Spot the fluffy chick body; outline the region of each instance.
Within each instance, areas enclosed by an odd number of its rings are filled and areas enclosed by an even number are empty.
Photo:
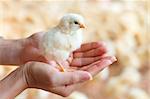
[[[48,30],[43,37],[43,38],[40,45],[41,51],[44,56],[50,61],[51,60],[57,61],[57,62],[66,60],[69,56],[71,52],[77,49],[81,46],[82,42],[82,32],[81,28],[84,28],[84,22],[83,17],[77,14],[67,14],[61,19],[59,24],[55,27]]]
[[[42,48],[41,46],[44,57],[45,55],[48,60],[63,61],[67,59],[72,51],[73,51],[80,47],[82,42],[82,34],[80,30],[76,31],[71,31],[73,32],[77,32],[75,33],[65,34],[60,31],[59,27],[56,27],[52,29],[45,34],[42,41],[43,42],[42,44]]]

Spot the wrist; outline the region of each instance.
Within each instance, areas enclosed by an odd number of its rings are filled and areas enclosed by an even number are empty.
[[[18,95],[19,94],[28,87],[27,85],[23,71],[23,68],[17,68],[16,70],[12,72],[2,80],[0,82],[0,95],[2,99],[11,99]]]
[[[3,65],[20,65],[21,64],[20,59],[20,55],[23,49],[26,42],[26,40],[25,39],[13,40],[1,39],[0,42],[0,64]]]

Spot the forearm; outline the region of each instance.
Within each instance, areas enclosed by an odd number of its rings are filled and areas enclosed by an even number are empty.
[[[23,49],[25,44],[25,40],[24,39],[16,40],[10,40],[0,39],[0,65],[19,65],[21,61],[20,62],[20,57],[22,50]]]
[[[3,99],[14,99],[15,97],[16,96],[28,87],[27,86],[25,79],[23,75],[23,70],[20,70],[23,68],[19,68],[17,69],[4,78],[4,79],[0,81],[0,98]]]

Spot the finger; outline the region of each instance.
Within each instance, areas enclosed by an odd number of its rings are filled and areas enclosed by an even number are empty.
[[[91,73],[92,76],[94,76],[104,69],[105,68],[110,65],[117,60],[116,59],[115,57],[107,57],[107,59],[102,59],[101,61],[94,65],[88,68],[87,68],[86,72],[87,70],[90,74]]]
[[[60,73],[54,81],[56,81],[53,83],[58,84],[55,86],[61,86],[74,84],[86,81],[92,79],[92,78],[91,74],[85,71],[75,71],[73,72],[60,72]]]
[[[96,56],[98,57],[94,57],[84,58],[76,58],[72,60],[71,65],[71,66],[82,67],[80,66],[85,66],[97,61],[98,60],[99,60],[103,57],[101,56]]]
[[[103,42],[91,42],[93,43],[88,43],[82,44],[80,48],[75,51],[76,52],[81,52],[88,51],[92,49],[95,49],[101,46],[104,46],[106,44]]]
[[[84,52],[78,52],[74,53],[73,57],[75,58],[88,57],[92,57],[99,56],[107,52],[107,51],[106,47],[102,46],[103,47],[99,47],[95,49],[93,49],[83,53]]]
[[[113,58],[111,58],[115,56],[108,56],[104,55],[100,58],[102,59],[97,60],[97,61],[90,64],[86,66],[80,67],[78,67],[78,70],[82,70],[86,71],[87,69],[100,63],[101,63],[102,60],[108,60],[113,61]],[[115,59],[116,59],[116,58],[115,57]]]

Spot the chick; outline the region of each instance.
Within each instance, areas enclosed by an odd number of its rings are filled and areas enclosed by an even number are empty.
[[[65,70],[61,64],[61,61],[65,61],[69,56],[71,52],[77,49],[81,46],[82,42],[82,29],[80,28],[85,28],[85,25],[83,17],[77,14],[69,13],[71,14],[67,14],[62,17],[58,25],[57,26],[50,29],[46,32],[41,41],[40,48],[42,53],[49,61],[52,60],[56,61],[60,67],[60,70],[64,72]]]

